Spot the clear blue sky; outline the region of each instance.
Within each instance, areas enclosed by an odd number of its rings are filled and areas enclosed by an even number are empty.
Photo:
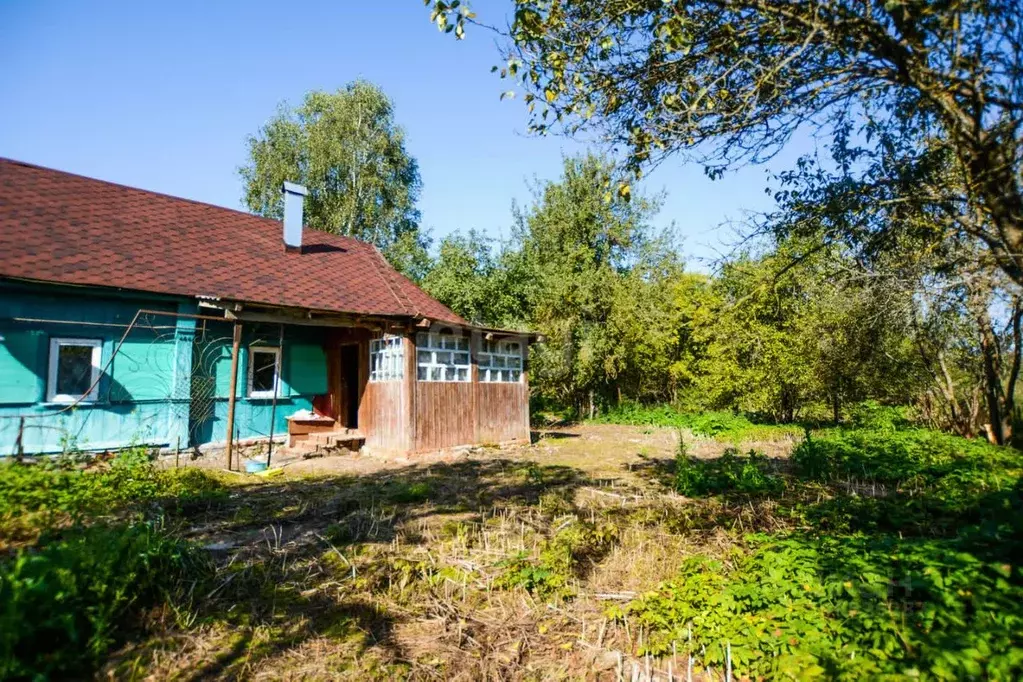
[[[0,0],[0,155],[232,208],[241,208],[242,187],[236,171],[245,158],[245,138],[266,122],[281,101],[298,102],[309,89],[335,89],[360,76],[376,83],[394,100],[397,120],[407,131],[409,151],[418,159],[424,184],[420,205],[424,225],[437,238],[454,231],[475,228],[501,239],[509,233],[511,200],[528,201],[527,179],[557,177],[563,155],[580,151],[581,146],[563,138],[538,138],[525,136],[526,112],[520,99],[499,101],[503,84],[489,69],[500,60],[492,35],[481,29],[470,30],[463,42],[437,33],[421,0],[282,2],[54,2],[42,0]],[[669,193],[658,224],[675,224],[685,240],[684,253],[697,261],[715,256],[733,236],[717,225],[742,218],[744,211],[768,208],[765,167],[748,168],[718,181],[707,180],[699,166],[669,161],[648,178],[646,188]],[[501,24],[508,5],[498,0],[478,0],[473,4],[482,19]],[[792,165],[795,149],[771,165],[776,170]]]

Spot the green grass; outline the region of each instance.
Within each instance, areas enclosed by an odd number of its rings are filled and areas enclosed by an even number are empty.
[[[801,426],[792,424],[773,424],[755,423],[745,416],[727,412],[688,413],[679,411],[669,405],[646,406],[633,403],[625,403],[610,409],[591,421],[596,423],[683,428],[691,430],[694,434],[726,442],[777,440],[802,436],[804,430]]]

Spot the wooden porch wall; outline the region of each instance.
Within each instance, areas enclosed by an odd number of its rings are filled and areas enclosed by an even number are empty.
[[[319,410],[334,417],[340,425],[344,425],[344,416],[347,412],[347,394],[343,386],[340,361],[342,345],[355,344],[358,349],[358,375],[355,379],[359,388],[358,430],[366,439],[365,443],[372,449],[380,451],[409,452],[413,447],[411,424],[411,393],[407,367],[405,381],[369,382],[369,341],[381,335],[366,329],[339,330],[328,342],[327,352],[329,396],[316,404]],[[406,339],[406,356],[415,356],[410,341]]]
[[[405,379],[383,382],[369,382],[369,340],[380,335],[374,335],[365,340],[360,348],[360,385],[364,387],[359,406],[359,430],[366,438],[366,444],[373,450],[405,453],[413,449],[411,420],[412,414],[411,384],[407,359],[414,356],[412,342],[406,337],[403,342],[406,360]]]
[[[415,452],[425,452],[464,445],[497,443],[515,440],[528,441],[530,436],[528,403],[529,391],[526,368],[528,368],[528,347],[525,343],[524,368],[521,383],[479,383],[477,357],[481,336],[475,332],[471,338],[470,349],[472,361],[470,382],[420,382],[415,380],[415,367],[408,374],[414,382],[413,420],[414,448]],[[415,357],[414,347],[410,356]]]
[[[529,389],[524,377],[522,383],[476,383],[477,425],[476,442],[482,444],[502,442],[529,438]]]

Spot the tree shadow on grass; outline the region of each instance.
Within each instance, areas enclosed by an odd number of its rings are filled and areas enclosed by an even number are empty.
[[[200,620],[233,633],[233,639],[218,644],[219,653],[197,670],[190,679],[238,678],[268,660],[280,659],[309,641],[325,638],[357,656],[373,647],[391,661],[405,661],[405,654],[391,633],[404,617],[360,600],[358,594],[387,588],[409,568],[387,552],[399,534],[403,557],[431,544],[449,521],[482,519],[496,510],[537,506],[542,496],[556,494],[569,499],[577,488],[592,483],[579,469],[497,458],[387,470],[359,476],[338,476],[242,485],[217,498],[208,500],[202,510],[170,506],[164,510],[167,523],[182,536],[208,549],[218,567],[215,585],[197,607]],[[359,568],[358,587],[340,589],[339,585],[355,585],[357,557],[369,547],[378,547],[380,560]]]

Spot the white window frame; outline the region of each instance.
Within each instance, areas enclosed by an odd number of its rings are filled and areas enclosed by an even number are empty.
[[[267,398],[280,397],[281,377],[281,348],[274,346],[260,346],[249,346],[248,366],[247,397],[252,398],[260,399]],[[272,390],[253,391],[253,383],[255,366],[254,357],[257,352],[262,353],[271,353],[275,355],[274,386]]]
[[[47,401],[60,403],[89,402],[96,402],[98,398],[99,380],[102,370],[102,340],[70,337],[50,338],[48,375],[47,386]],[[88,347],[92,348],[90,382],[90,390],[87,394],[75,395],[57,393],[57,375],[59,363],[59,353],[62,346],[75,346]]]
[[[471,345],[469,337],[452,333],[420,332],[416,338],[416,353],[417,381],[438,383],[442,382],[465,383],[472,381],[472,371]],[[447,369],[453,369],[454,378],[447,378]],[[425,370],[426,378],[421,378],[422,370]],[[455,360],[464,358],[464,363]],[[451,361],[444,361],[447,356]],[[458,378],[460,373],[465,378]]]
[[[490,341],[483,340],[477,358],[479,377],[479,383],[520,383],[524,372],[525,346],[523,341],[514,337]],[[513,350],[508,345],[517,344],[518,348]],[[517,373],[516,377],[512,379],[513,373]]]
[[[404,350],[404,337],[396,335],[384,335],[381,339],[370,340],[370,381],[375,383],[402,380],[404,376],[405,355]]]

